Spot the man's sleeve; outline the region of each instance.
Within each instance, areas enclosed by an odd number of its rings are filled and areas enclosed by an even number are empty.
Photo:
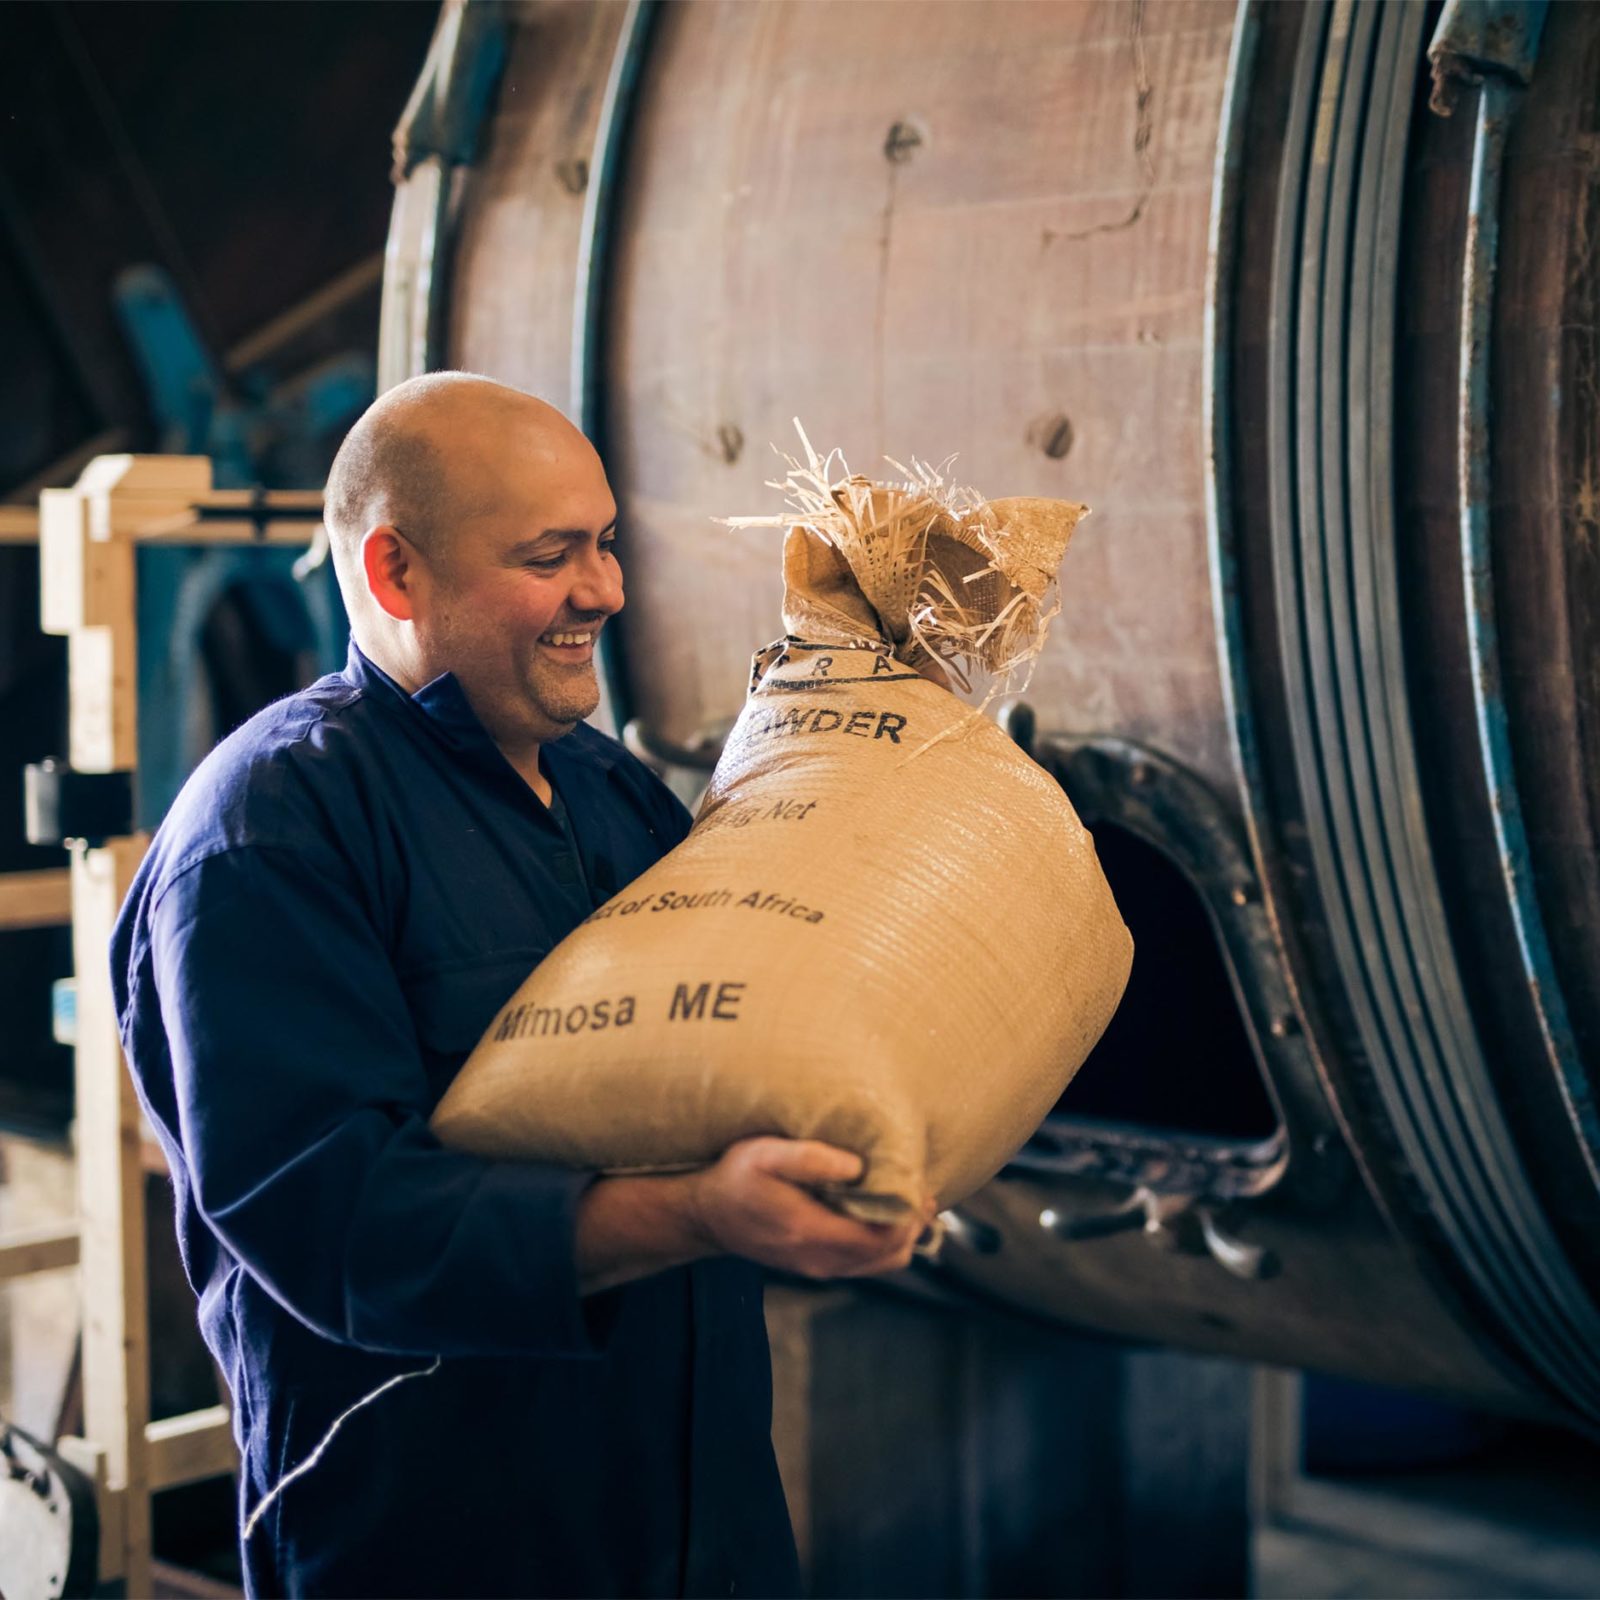
[[[465,1355],[594,1353],[579,1300],[572,1241],[576,1200],[593,1175],[532,1163],[491,1162],[443,1148],[426,1127],[434,1099],[396,973],[346,865],[331,851],[313,858],[286,850],[247,846],[192,865],[167,889],[150,919],[152,972],[171,1055],[183,1149],[197,1206],[229,1250],[295,1316],[328,1338],[384,1352]]]

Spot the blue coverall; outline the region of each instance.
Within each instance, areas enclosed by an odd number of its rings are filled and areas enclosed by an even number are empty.
[[[491,1162],[441,1147],[427,1128],[431,1111],[494,1013],[541,957],[582,919],[684,836],[688,816],[660,782],[616,743],[585,726],[544,748],[545,768],[564,807],[547,809],[503,757],[448,674],[410,696],[352,646],[346,670],[262,711],[205,759],[159,829],[117,926],[111,956],[120,1028],[140,1094],[172,1167],[180,1243],[205,1337],[230,1385],[241,1456],[241,1518],[316,1445],[335,1416],[388,1377],[444,1359],[438,1373],[401,1384],[346,1422],[322,1461],[272,1503],[243,1550],[249,1592],[321,1595],[782,1595],[798,1590],[794,1543],[770,1444],[770,1370],[758,1270],[732,1258],[667,1272],[579,1301],[573,1255],[574,1204],[594,1175],[530,1163]]]

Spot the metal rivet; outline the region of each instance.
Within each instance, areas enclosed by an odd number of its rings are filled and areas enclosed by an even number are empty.
[[[1051,460],[1062,460],[1069,452],[1073,443],[1074,435],[1071,423],[1065,414],[1058,411],[1040,416],[1031,423],[1027,431],[1027,441],[1038,448]]]
[[[1148,764],[1142,761],[1134,764],[1130,772],[1130,781],[1137,786],[1145,786],[1153,780],[1153,772]]]
[[[1230,894],[1230,899],[1235,906],[1243,907],[1254,902],[1256,898],[1256,892],[1254,886],[1250,884],[1239,884],[1234,887]]]
[[[913,152],[923,144],[925,139],[924,131],[916,123],[906,120],[895,121],[889,131],[883,149],[886,157],[892,162],[901,163],[909,160]]]
[[[1284,1039],[1292,1036],[1299,1032],[1299,1024],[1297,1018],[1290,1014],[1280,1014],[1272,1018],[1269,1025],[1270,1032],[1275,1038]]]

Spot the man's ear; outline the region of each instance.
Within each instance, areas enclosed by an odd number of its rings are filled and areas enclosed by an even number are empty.
[[[367,588],[381,610],[395,620],[410,621],[414,619],[417,582],[420,575],[418,553],[393,526],[379,525],[369,530],[362,539],[360,555]]]

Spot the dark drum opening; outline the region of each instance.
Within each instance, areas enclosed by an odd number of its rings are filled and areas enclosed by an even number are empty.
[[[1115,824],[1099,823],[1092,828],[1100,860],[1136,947],[1126,995],[1109,1027],[1051,1113],[1051,1119],[1106,1122],[1248,1142],[1267,1138],[1278,1130],[1279,1119],[1262,1078],[1208,911],[1190,879],[1163,851]]]

